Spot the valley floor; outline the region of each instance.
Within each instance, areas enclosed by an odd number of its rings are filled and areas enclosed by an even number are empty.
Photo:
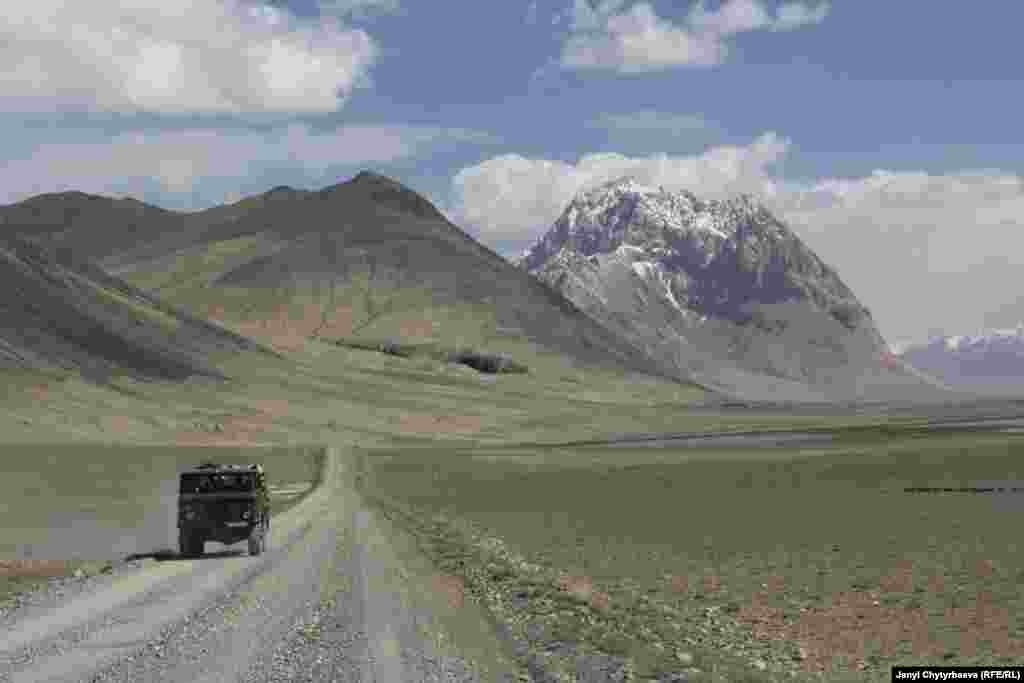
[[[242,458],[250,448],[300,449],[330,444],[339,470],[275,524],[272,553],[256,559],[221,550],[195,562],[164,556],[61,582],[5,611],[0,624],[0,680],[83,680],[86,662],[98,664],[103,680],[443,680],[560,679],[692,681],[884,680],[890,663],[1019,661],[1023,630],[1016,528],[1004,508],[1018,504],[1013,495],[911,495],[903,489],[915,486],[963,487],[1020,477],[1018,437],[1011,432],[928,432],[929,418],[1013,417],[1016,403],[918,407],[880,406],[861,411],[776,406],[761,410],[716,406],[692,386],[628,381],[623,374],[577,367],[518,348],[531,373],[491,377],[432,359],[407,359],[307,340],[285,360],[239,358],[224,364],[230,383],[198,386],[118,381],[104,388],[61,375],[9,374],[0,420],[8,444],[31,444],[46,459],[45,443],[74,441],[107,493],[80,503],[98,514],[134,476],[122,448],[216,447],[216,454]],[[803,432],[829,440],[778,447],[684,447],[664,435],[695,432]],[[10,475],[0,485],[0,502],[27,510],[41,494]],[[298,456],[275,465],[283,486],[308,479]],[[871,642],[853,641],[845,619],[878,625]],[[11,528],[0,539],[6,556],[20,547]],[[660,433],[663,443],[637,442],[645,433]],[[811,636],[834,623],[824,639]]]

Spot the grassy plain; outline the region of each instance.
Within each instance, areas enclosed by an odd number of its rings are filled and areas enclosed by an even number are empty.
[[[417,452],[416,459],[383,450],[366,454],[372,470],[366,492],[389,516],[417,534],[422,547],[446,571],[464,580],[467,590],[526,635],[542,633],[533,645],[551,651],[552,642],[575,643],[584,650],[630,656],[640,677],[692,666],[704,673],[690,680],[726,681],[823,680],[889,681],[891,664],[1011,664],[1024,659],[1024,597],[1019,515],[1024,512],[1024,494],[904,493],[914,487],[975,488],[992,481],[1024,480],[1024,441],[1007,435],[911,436],[882,440],[868,430],[857,430],[829,449],[704,450],[694,449],[511,449]]]

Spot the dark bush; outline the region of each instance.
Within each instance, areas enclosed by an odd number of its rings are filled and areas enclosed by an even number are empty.
[[[526,366],[515,362],[510,358],[502,354],[491,354],[468,350],[463,350],[449,354],[447,361],[465,365],[481,372],[490,374],[509,373],[524,373],[528,371]]]
[[[506,355],[480,352],[472,350],[464,350],[446,353],[431,346],[404,344],[391,340],[376,341],[360,340],[334,340],[336,345],[348,348],[378,352],[405,358],[411,358],[415,356],[427,356],[440,360],[465,365],[483,373],[493,374],[506,373],[528,373],[527,366],[516,362]]]

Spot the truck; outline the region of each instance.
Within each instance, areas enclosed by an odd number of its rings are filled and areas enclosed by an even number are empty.
[[[271,511],[265,472],[260,464],[228,464],[204,463],[180,473],[179,484],[178,511],[179,549],[182,557],[193,558],[203,555],[205,541],[216,541],[228,546],[246,539],[250,556],[261,555],[266,549],[270,526]]]

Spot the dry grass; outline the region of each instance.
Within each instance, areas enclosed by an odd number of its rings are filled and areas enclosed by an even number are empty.
[[[249,315],[236,310],[229,310],[224,304],[207,304],[205,313],[211,319],[234,328],[241,334],[255,338],[266,343],[279,352],[300,352],[305,350],[308,338],[315,334],[326,337],[347,335],[352,333],[354,314],[352,307],[340,305],[327,312],[324,305],[313,302],[306,302],[300,305],[279,304],[270,313],[263,315]]]
[[[128,416],[120,415],[110,415],[104,417],[102,424],[105,432],[117,434],[131,434],[135,432],[133,428],[136,423],[134,419]]]
[[[292,409],[288,400],[264,398],[251,400],[250,405],[257,411],[253,414],[222,416],[204,425],[199,429],[179,431],[174,440],[175,445],[190,446],[226,446],[267,445],[271,442],[269,438],[278,420],[289,415]]]
[[[400,417],[398,426],[401,432],[406,433],[433,434],[472,434],[481,431],[483,424],[481,418],[476,416],[412,414]]]
[[[291,409],[290,404],[287,400],[277,399],[260,399],[252,401],[252,405],[262,413],[271,417],[281,417],[289,414]]]
[[[204,429],[183,431],[178,433],[175,439],[175,445],[182,446],[225,446],[268,445],[271,441],[265,437],[273,424],[274,416],[262,413],[255,415],[225,417]]]
[[[460,609],[464,606],[466,597],[466,588],[465,581],[460,577],[447,574],[440,574],[434,577],[433,584],[434,590],[443,595],[451,608],[456,609]]]
[[[754,594],[750,603],[740,608],[736,618],[759,640],[797,643],[802,670],[811,673],[831,673],[868,668],[870,653],[887,660],[905,652],[904,645],[909,645],[909,655],[921,659],[943,658],[950,649],[936,638],[936,632],[944,628],[959,632],[958,656],[976,656],[980,643],[989,643],[994,656],[1017,658],[1024,656],[1024,640],[1011,637],[1014,619],[1007,608],[993,603],[992,593],[977,589],[972,596],[948,594],[942,575],[915,576],[913,563],[903,559],[880,578],[877,589],[838,592],[825,597],[825,606],[802,608],[794,615],[780,605],[792,601],[782,576],[774,576],[764,585],[765,590]],[[927,608],[896,604],[905,596],[912,593],[925,594],[940,601],[966,601],[962,607],[947,607],[942,615],[933,614]],[[981,560],[975,568],[975,577],[982,581],[991,580],[995,574],[992,561]]]
[[[608,612],[611,606],[611,597],[606,593],[596,589],[592,579],[587,576],[570,575],[560,577],[558,583],[559,588],[571,596],[589,605],[593,608],[602,612]]]
[[[60,560],[0,560],[0,577],[22,579],[53,578],[69,575],[72,570],[71,563]]]
[[[433,336],[434,332],[434,324],[431,320],[423,319],[405,320],[400,323],[399,327],[401,336],[405,338],[429,338]]]
[[[48,384],[37,384],[29,387],[26,391],[32,400],[37,402],[49,399],[50,391]]]

